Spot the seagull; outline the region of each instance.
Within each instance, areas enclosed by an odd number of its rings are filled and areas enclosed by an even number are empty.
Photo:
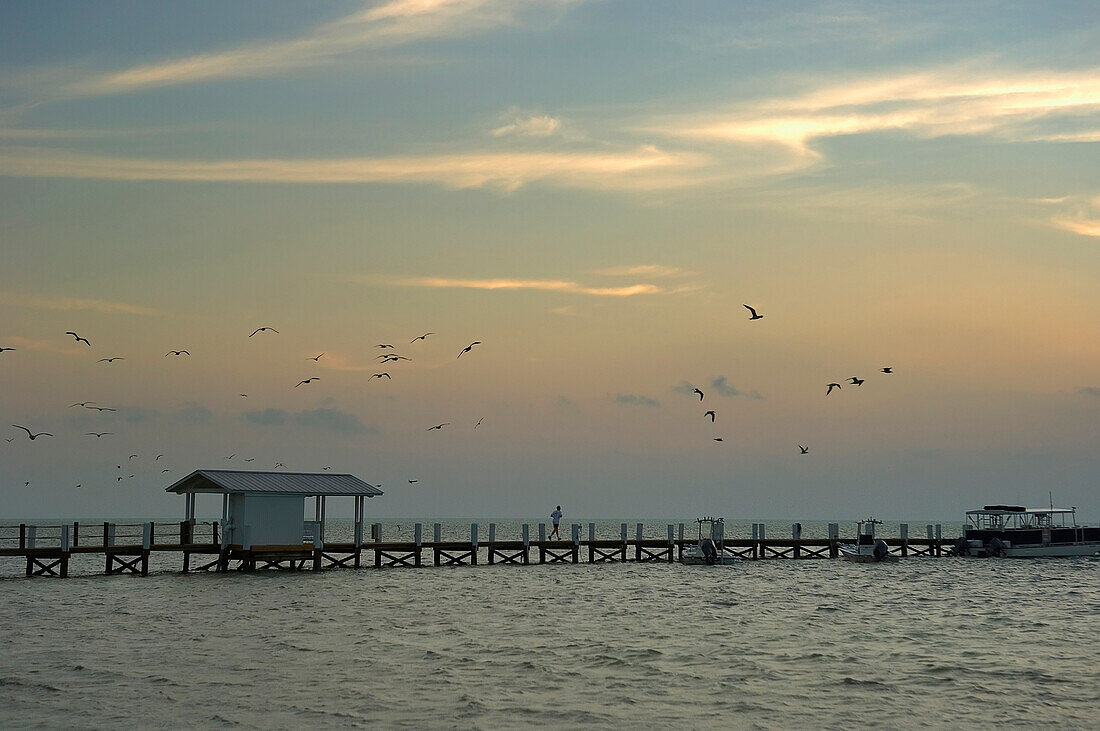
[[[286,465],[280,462],[278,462],[277,464],[276,462],[274,469],[277,469],[281,467],[286,469]]]
[[[91,406],[87,408],[91,408],[100,412],[105,412],[103,411],[112,412],[117,411],[117,409],[113,408],[95,406]]]
[[[391,344],[377,344],[377,346],[376,347],[384,349],[389,348],[391,349],[395,347]]]
[[[234,459],[232,458],[236,456],[236,453],[234,453],[224,458],[227,460],[229,460]]]
[[[763,315],[758,314],[756,310],[752,307],[746,304],[745,303],[744,307],[749,310],[750,314],[750,321],[755,320],[762,319]]]
[[[476,345],[481,344],[481,341],[473,341],[470,345],[466,346],[463,350],[461,350],[458,356],[460,358],[462,354],[470,352],[472,348]]]
[[[371,375],[369,380],[372,379],[385,377],[386,378],[392,380],[391,375],[387,372],[376,373]]]
[[[444,426],[451,424],[449,422],[447,423],[442,423],[438,425],[429,428],[425,431],[437,430],[441,430]]]
[[[123,478],[122,476],[118,476],[116,479],[116,481],[120,482],[124,479]]]
[[[18,425],[13,424],[12,426],[22,429],[27,432],[29,437],[32,441],[41,436],[47,436],[52,437],[55,436],[51,433],[42,432],[38,433],[32,433],[29,429],[24,426]]]
[[[82,488],[82,484],[77,484],[75,487],[78,489]]]
[[[128,461],[130,461],[134,458],[136,458],[140,455],[135,454],[131,454],[128,458]]]
[[[314,381],[320,380],[319,377],[313,377],[301,381],[296,384],[295,387],[296,388],[302,385],[308,384]]]
[[[165,455],[161,454],[158,454],[155,458],[154,462],[155,461],[159,461],[158,460]]]
[[[97,362],[104,362],[111,363],[117,360],[121,360],[126,359],[123,357],[112,357],[108,358],[103,358],[98,360]]]
[[[171,355],[177,356],[184,355],[190,356],[191,354],[186,350],[171,350],[166,353],[164,357]]]
[[[714,438],[713,441],[720,442],[724,442],[724,439],[720,437],[716,438]]]
[[[893,372],[892,367],[884,367],[880,369],[882,373],[887,374],[892,374]]]
[[[309,358],[309,359],[314,361],[317,362],[326,353],[322,352],[316,356]]]
[[[841,388],[841,385],[837,383],[831,383],[827,385],[827,395],[829,395],[834,388],[839,389]]]
[[[327,471],[331,469],[331,466],[323,466],[322,469],[323,471]]]
[[[106,432],[100,433],[92,432],[88,432],[90,433],[85,433],[85,435],[94,436],[98,438],[99,438],[103,437],[101,436],[110,435],[114,433]]]
[[[77,407],[90,408],[94,408],[95,402],[85,401],[87,402],[80,402],[70,405],[70,408]]]
[[[384,357],[381,361],[382,364],[404,360],[411,361],[411,358],[406,357],[393,354]]]
[[[704,413],[704,417],[710,416],[712,423],[714,423],[716,416],[716,412],[713,410],[709,410]]]
[[[247,398],[248,396],[247,394],[241,393],[238,396]]]
[[[800,454],[807,454],[809,450],[808,448],[801,446],[803,445],[797,445],[800,450]]]
[[[860,386],[865,382],[865,379],[860,379],[857,377],[851,377],[847,380],[853,385]]]
[[[165,473],[170,471],[170,470],[166,468],[161,470],[161,473]]]
[[[699,389],[696,387],[697,388],[693,388],[692,393],[694,394],[698,394],[700,399],[700,401],[702,401],[704,397],[704,393]]]
[[[30,486],[30,482],[29,481],[25,481],[25,486],[28,487]]]
[[[474,427],[475,429],[478,428],[483,421],[485,417],[481,417],[477,422]]]
[[[5,347],[0,346],[0,353],[7,351],[15,351],[16,349],[17,348]]]
[[[410,484],[415,484],[419,482],[419,480],[417,479],[409,479],[408,482]]]
[[[429,336],[435,334],[434,332],[429,332],[417,337],[410,341],[410,343],[416,342],[418,340],[424,340]]]
[[[279,332],[273,328],[267,326],[258,328],[252,332],[249,336],[251,338],[256,334],[260,332],[270,331],[279,334]]]
[[[10,443],[14,441],[14,438],[5,438],[5,442]]]
[[[255,461],[255,458],[248,458],[244,461],[248,462],[252,462]]]
[[[65,335],[66,334],[73,335],[77,342],[85,342],[90,348],[90,342],[86,339],[80,336],[76,333],[72,331],[66,331]]]

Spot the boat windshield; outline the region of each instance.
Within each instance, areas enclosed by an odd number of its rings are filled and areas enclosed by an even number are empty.
[[[1077,527],[1075,508],[1029,508],[1014,506],[990,505],[981,510],[967,511],[966,516],[969,527],[987,530],[1026,529],[1061,527]]]

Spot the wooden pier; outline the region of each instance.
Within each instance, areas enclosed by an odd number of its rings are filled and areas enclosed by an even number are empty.
[[[370,538],[363,540],[361,523],[356,524],[354,541],[326,542],[322,533],[314,531],[309,540],[293,545],[247,545],[226,543],[218,522],[199,523],[192,519],[177,523],[103,524],[71,523],[47,526],[37,525],[0,526],[0,558],[11,557],[25,561],[25,576],[67,577],[72,556],[87,554],[103,556],[104,574],[148,574],[152,554],[179,553],[181,571],[321,570],[335,568],[417,568],[425,566],[466,566],[480,563],[522,565],[564,563],[640,562],[676,562],[696,540],[684,537],[684,524],[667,524],[664,538],[647,537],[644,523],[636,523],[631,537],[628,523],[621,523],[619,538],[597,537],[596,524],[588,523],[586,537],[582,537],[582,524],[572,524],[566,539],[547,540],[545,523],[537,524],[537,538],[532,541],[529,523],[522,525],[519,540],[498,540],[496,523],[489,523],[486,540],[480,540],[479,524],[471,523],[469,540],[443,540],[441,523],[432,524],[432,541],[423,541],[423,524],[414,523],[412,541],[383,540],[383,524],[371,524]],[[750,538],[722,537],[717,543],[722,556],[748,560],[775,560],[838,559],[839,545],[856,540],[839,536],[839,524],[832,523],[827,538],[801,538],[801,525],[794,524],[790,538],[768,538],[764,524],[753,524]],[[908,524],[900,524],[900,537],[882,539],[898,557],[941,557],[955,541],[943,539],[940,525],[927,525],[925,538],[910,538]]]

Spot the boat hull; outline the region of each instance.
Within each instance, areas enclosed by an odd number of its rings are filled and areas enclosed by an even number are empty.
[[[1005,558],[1055,557],[1073,557],[1097,555],[1100,551],[1100,544],[1074,544],[1068,545],[1024,546],[1004,548]]]
[[[873,553],[861,552],[858,547],[854,546],[840,545],[838,549],[839,556],[843,559],[848,561],[864,563],[891,563],[899,561],[899,557],[888,553],[881,558],[875,556]]]

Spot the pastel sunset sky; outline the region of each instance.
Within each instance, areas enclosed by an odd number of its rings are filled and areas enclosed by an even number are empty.
[[[374,516],[541,516],[560,503],[569,517],[723,516],[804,519],[954,519],[986,502],[1063,503],[1100,516],[1100,7],[1086,2],[801,3],[653,2],[646,0],[376,0],[371,2],[3,3],[0,21],[0,348],[0,411],[0,518],[180,515],[183,503],[162,489],[197,467],[350,471],[387,492],[368,505]],[[380,364],[381,343],[411,360]],[[12,423],[55,434],[32,441]],[[765,316],[750,322],[746,302]]]

